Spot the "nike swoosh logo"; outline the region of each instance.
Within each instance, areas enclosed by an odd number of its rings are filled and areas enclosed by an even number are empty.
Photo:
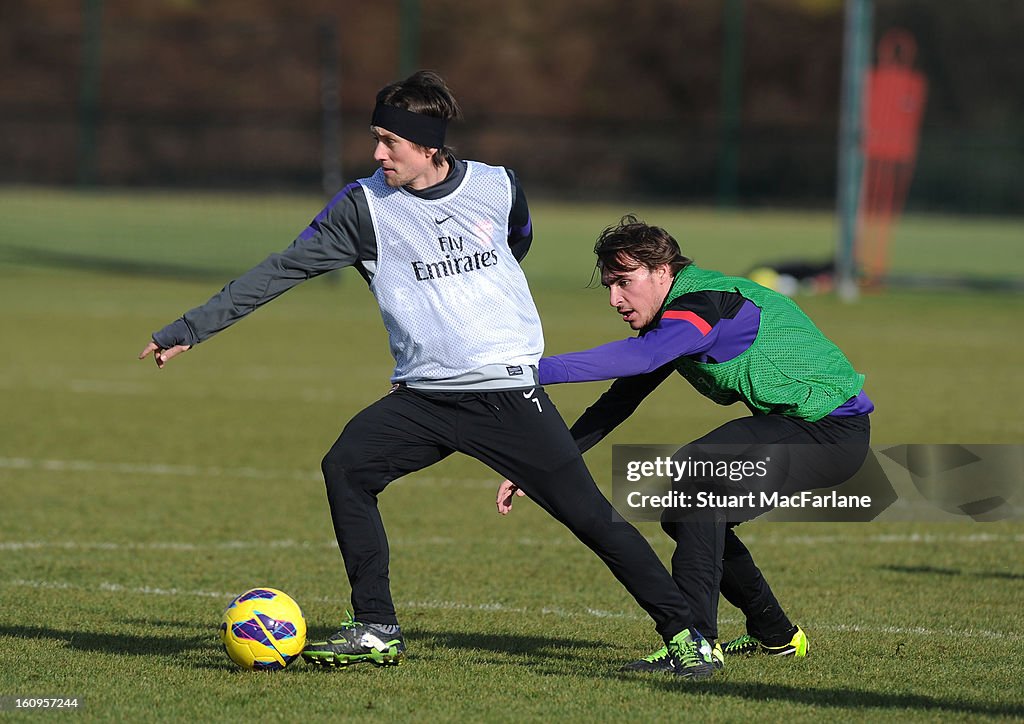
[[[434,223],[439,225],[449,220],[454,217],[451,214],[447,216],[440,219],[435,218]]]

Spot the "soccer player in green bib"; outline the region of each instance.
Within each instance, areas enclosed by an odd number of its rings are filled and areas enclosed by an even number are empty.
[[[696,448],[771,446],[791,450],[780,484],[784,492],[834,486],[846,481],[861,467],[868,452],[872,403],[863,390],[864,377],[791,299],[751,281],[700,268],[682,253],[676,240],[662,228],[646,224],[630,214],[601,234],[594,248],[602,284],[609,290],[609,304],[638,335],[583,351],[544,357],[538,365],[541,385],[614,379],[612,386],[572,425],[571,432],[582,452],[590,449],[633,413],[644,398],[675,371],[716,404],[744,403],[750,414],[724,424],[691,443]],[[723,667],[725,656],[759,654],[803,657],[809,651],[806,633],[791,622],[734,528],[751,514],[736,519],[725,514],[678,520],[664,515],[661,526],[677,543],[672,559],[672,577],[690,605],[695,628],[713,645],[716,667]],[[718,642],[717,611],[719,592],[746,616],[746,633],[723,644]],[[665,647],[625,667],[642,671],[672,670],[672,660]],[[498,488],[498,511],[506,515],[519,488],[508,479]]]

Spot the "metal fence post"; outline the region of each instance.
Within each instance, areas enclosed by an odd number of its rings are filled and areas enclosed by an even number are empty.
[[[99,97],[103,0],[83,0],[82,11],[82,68],[79,92],[77,180],[80,187],[89,187],[95,185],[97,176],[96,161],[97,128],[99,121]]]
[[[871,43],[872,11],[872,0],[846,0],[845,9],[842,84],[839,128],[837,207],[839,230],[836,255],[836,277],[838,295],[845,301],[854,301],[858,295],[855,249],[858,211],[863,167],[863,113],[862,109],[864,80]]]

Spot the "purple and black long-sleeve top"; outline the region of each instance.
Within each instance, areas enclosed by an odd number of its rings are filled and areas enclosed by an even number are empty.
[[[610,342],[588,350],[545,357],[539,362],[539,378],[542,385],[615,379],[609,390],[572,425],[572,432],[581,450],[585,451],[597,443],[634,412],[641,402],[674,371],[673,361],[685,356],[702,363],[721,363],[733,359],[750,347],[758,333],[761,311],[757,305],[735,292],[701,291],[677,296],[638,336]],[[867,395],[862,391],[830,413],[834,416],[850,416],[870,413],[875,408]]]

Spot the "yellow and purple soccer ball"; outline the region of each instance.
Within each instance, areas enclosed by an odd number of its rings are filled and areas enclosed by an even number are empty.
[[[279,590],[267,587],[250,589],[235,598],[224,611],[219,631],[225,651],[233,662],[244,669],[266,671],[282,670],[298,658],[305,645],[306,637],[306,623],[300,607],[290,596]]]

